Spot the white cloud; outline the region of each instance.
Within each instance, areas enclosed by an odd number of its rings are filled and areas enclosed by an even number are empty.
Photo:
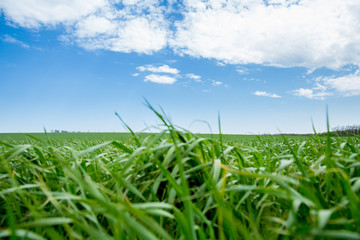
[[[199,79],[202,78],[198,75],[196,75],[191,73],[186,75],[187,77],[197,80],[195,79]]]
[[[269,5],[280,6],[290,6],[295,4],[300,1],[296,0],[267,0],[267,2]]]
[[[1,39],[2,41],[15,44],[20,46],[24,48],[29,48],[31,47],[27,44],[9,35],[5,34]]]
[[[0,3],[0,8],[5,12],[6,19],[23,27],[37,28],[43,25],[49,25],[54,26],[60,23],[69,23],[77,20],[82,17],[92,13],[98,9],[107,6],[107,0],[66,0],[68,1],[60,0],[51,0],[53,1],[45,0],[2,0]]]
[[[250,73],[249,72],[249,70],[247,68],[238,66],[236,69],[237,72],[242,75]]]
[[[84,20],[79,22],[73,36],[74,42],[87,49],[91,50],[104,49],[119,52],[134,52],[150,54],[165,47],[167,43],[167,36],[168,34],[165,23],[158,20],[153,20],[146,17],[133,17],[129,19],[119,20],[113,20],[111,21],[102,17],[94,17],[90,20]],[[91,26],[91,21],[95,21],[97,27],[95,28]],[[87,21],[90,21],[90,25]]]
[[[212,80],[212,85],[215,86],[219,86],[223,85],[223,82],[220,81],[216,81]]]
[[[282,97],[274,93],[269,93],[265,91],[257,91],[253,93],[254,95],[261,96],[269,97],[274,98],[280,98]]]
[[[360,70],[358,70],[353,73],[344,76],[336,77],[319,77],[314,80],[314,87],[310,89],[305,89],[303,88],[297,89],[293,91],[294,95],[307,98],[314,99],[318,99],[323,100],[327,96],[336,95],[348,97],[351,96],[356,96],[360,95]]]
[[[353,96],[360,95],[360,72],[359,70],[355,72],[355,73],[339,77],[327,77],[319,78],[318,81],[320,81],[329,88],[334,90],[344,96]]]
[[[217,65],[222,67],[226,66],[226,63],[225,63],[221,61],[217,61],[216,64]]]
[[[167,22],[164,18],[164,7],[160,6],[159,2],[155,0],[123,1],[120,9],[118,1],[106,0],[54,0],[50,1],[46,0],[4,0],[0,2],[0,9],[3,11],[8,22],[22,27],[33,28],[38,28],[42,26],[55,26],[61,24],[65,26],[67,31],[58,39],[71,43],[75,43],[84,48],[90,50],[94,50],[103,49],[118,52],[134,52],[150,54],[163,48],[167,45],[167,40],[169,32]]]
[[[186,77],[193,79],[197,82],[201,82],[201,76],[193,74],[194,73],[189,73],[191,74],[186,74]]]
[[[293,94],[296,96],[303,97],[311,99],[315,99],[324,100],[326,96],[332,95],[333,94],[322,91],[314,91],[314,89],[307,89],[301,88],[293,91]]]
[[[167,47],[179,54],[186,54],[197,57],[214,59],[219,64],[247,64],[251,63],[283,67],[301,66],[313,70],[322,67],[337,69],[348,64],[360,66],[360,2],[352,0],[208,0],[185,0],[181,7],[175,0],[170,0],[166,6],[157,0],[7,0],[0,0],[0,9],[9,23],[17,26],[31,28],[65,26],[66,31],[60,38],[89,50],[103,49],[120,52],[133,52],[151,54]],[[179,20],[175,20],[173,13],[183,15]]]
[[[153,74],[148,75],[145,77],[145,81],[149,81],[159,83],[173,84],[178,78],[190,78],[197,82],[202,82],[201,80],[201,76],[192,73],[188,74],[178,74],[181,72],[177,69],[171,67],[165,64],[161,65],[155,65],[147,64],[149,65],[138,66],[136,69],[141,72],[161,73],[164,74],[171,74],[172,76],[165,75]],[[140,73],[136,73],[132,76],[136,76],[140,75]],[[182,84],[187,84],[187,82],[182,82]],[[218,85],[223,84],[220,82],[218,82]]]
[[[348,64],[360,65],[360,6],[359,1],[347,0],[340,1],[328,0],[301,0],[295,1],[275,0],[271,1],[253,0],[206,1],[198,0],[185,1],[186,12],[183,20],[176,22],[176,33],[169,43],[179,54],[188,54],[192,56],[208,58],[235,64],[244,64],[253,63],[284,67],[301,66],[309,68],[315,68],[326,67],[335,69]]]
[[[141,66],[137,67],[138,70],[142,72],[147,71],[157,73],[163,73],[178,74],[180,71],[178,69],[169,67],[168,65],[163,65],[156,67],[158,66],[150,65],[143,65],[145,66]]]
[[[79,38],[94,37],[95,37],[102,34],[107,34],[111,36],[111,35],[116,34],[117,24],[112,22],[108,19],[104,17],[98,17],[94,15],[90,15],[77,23],[76,28],[76,34]]]
[[[147,82],[149,81],[154,83],[163,84],[174,84],[176,82],[176,78],[164,75],[151,74],[146,76],[144,81]]]

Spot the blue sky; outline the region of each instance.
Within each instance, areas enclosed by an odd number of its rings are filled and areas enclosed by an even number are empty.
[[[1,0],[0,5],[0,132],[42,132],[44,126],[47,130],[60,129],[71,131],[126,131],[113,113],[117,111],[135,131],[159,124],[159,120],[144,105],[144,97],[155,107],[161,106],[175,124],[195,132],[218,132],[217,117],[220,112],[223,133],[307,133],[312,131],[311,118],[319,132],[326,129],[326,105],[328,105],[331,127],[360,124],[360,5],[357,1],[311,0],[188,0],[184,1],[128,0],[49,1],[43,0]]]

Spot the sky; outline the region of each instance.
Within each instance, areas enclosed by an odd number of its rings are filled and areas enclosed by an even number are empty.
[[[312,133],[312,121],[317,131],[326,131],[326,110],[328,106],[330,127],[360,124],[360,1],[348,0],[187,0],[181,1],[127,0],[0,0],[0,132],[39,132],[55,130],[94,132],[122,132],[126,130],[114,113],[117,112],[134,131],[158,131],[160,120],[145,106],[145,99],[157,109],[162,108],[173,124],[197,133],[218,133],[218,116],[220,116],[222,133],[240,134]]]

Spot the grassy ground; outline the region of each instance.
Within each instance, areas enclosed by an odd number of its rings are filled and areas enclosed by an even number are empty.
[[[112,140],[123,141],[127,140],[132,136],[128,133],[46,133],[0,133],[0,141],[6,141],[25,142],[31,139],[37,138],[42,141],[45,141],[49,139],[56,141],[69,141],[73,140],[76,141],[108,141]]]
[[[106,141],[102,139],[64,139],[29,137],[25,140],[3,140],[0,144],[0,238],[23,239],[330,239],[360,239],[360,137],[324,137],[286,138],[265,136],[244,141],[224,139],[223,135],[215,138],[194,135],[190,133],[176,130],[165,118],[159,115],[167,129],[160,133],[144,135],[130,134],[123,138]]]
[[[104,133],[98,132],[90,133],[86,133],[80,132],[82,133],[0,133],[0,141],[3,141],[17,143],[28,143],[35,139],[43,141],[47,141],[49,139],[55,141],[92,141],[96,142],[103,141],[125,141],[129,140],[133,136],[129,133]],[[225,142],[232,143],[230,142],[239,143],[253,141],[260,137],[262,139],[282,139],[282,136],[260,135],[250,135],[228,134],[223,134],[222,137]],[[219,140],[219,134],[194,134],[199,137]],[[137,133],[137,136],[142,139],[152,135],[153,134],[147,133]],[[288,138],[295,139],[307,139],[307,136],[291,136]]]

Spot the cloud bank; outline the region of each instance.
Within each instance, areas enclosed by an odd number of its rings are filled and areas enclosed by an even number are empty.
[[[89,50],[101,49],[119,52],[133,52],[149,54],[168,48],[180,55],[184,54],[196,57],[213,59],[221,63],[240,64],[258,64],[282,67],[291,67],[298,66],[313,69],[324,67],[338,69],[349,64],[360,66],[360,2],[352,0],[242,0],[186,0],[181,3],[170,1],[165,5],[162,1],[152,0],[76,0],[71,1],[55,0],[1,0],[0,8],[9,24],[27,28],[53,28],[59,25],[65,26],[66,31],[62,35],[61,39]],[[336,88],[337,79],[333,84],[329,79],[328,85]]]
[[[237,0],[227,1],[223,0],[213,1],[204,1],[188,0],[185,5],[184,20],[177,22],[175,35],[170,41],[177,52],[198,57],[204,57],[235,64],[245,64],[252,63],[283,67],[299,66],[314,69],[322,67],[336,69],[347,64],[354,64],[359,65],[360,61],[360,15],[360,4],[350,0],[339,1],[333,0],[309,0],[291,1],[287,0],[267,1],[257,0],[249,1]]]

